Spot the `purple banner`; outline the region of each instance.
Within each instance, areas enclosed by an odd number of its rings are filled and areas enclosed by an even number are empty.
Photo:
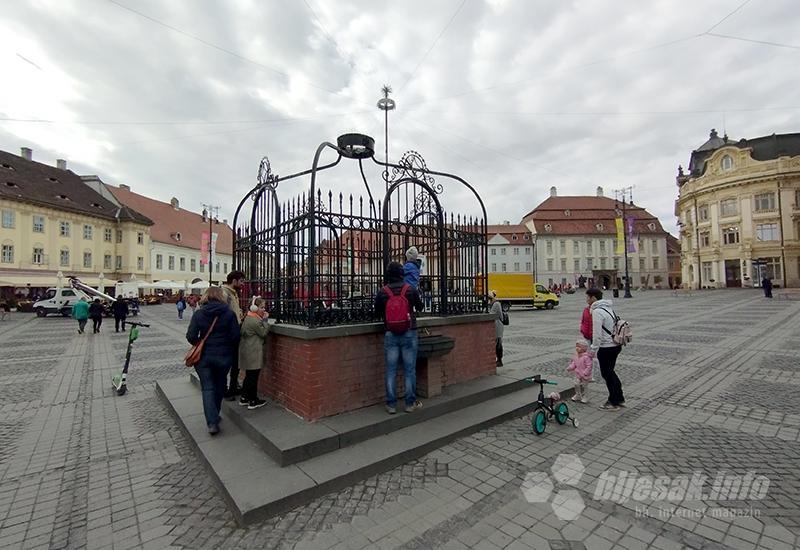
[[[635,217],[626,217],[627,231],[627,252],[632,253],[636,253],[636,242],[634,238],[634,225]]]

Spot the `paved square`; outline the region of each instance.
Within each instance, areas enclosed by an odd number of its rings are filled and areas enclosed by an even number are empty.
[[[249,528],[239,527],[191,447],[154,392],[154,380],[188,375],[180,360],[187,346],[183,335],[189,320],[178,321],[173,306],[145,306],[140,317],[154,325],[143,330],[133,356],[128,395],[113,396],[109,379],[123,362],[127,338],[106,321],[100,335],[78,335],[73,320],[16,313],[0,325],[0,548],[550,548],[591,549],[618,548],[795,548],[800,542],[800,301],[768,301],[752,290],[723,290],[676,297],[665,291],[636,292],[633,300],[616,300],[618,311],[634,325],[634,343],[621,354],[617,367],[628,398],[628,408],[615,414],[597,411],[606,394],[599,372],[589,390],[591,404],[574,406],[582,427],[553,426],[541,437],[532,436],[527,418],[518,418],[465,437],[406,464]],[[532,367],[544,374],[564,374],[577,332],[584,295],[566,296],[554,311],[512,310],[505,340],[505,372]],[[682,477],[705,476],[704,493],[681,492]],[[656,493],[654,480],[662,480],[672,492]]]

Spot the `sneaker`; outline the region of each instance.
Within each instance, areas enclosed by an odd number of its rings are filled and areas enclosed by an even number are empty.
[[[627,408],[625,402],[623,401],[618,404],[618,407],[623,408]]]
[[[577,402],[585,402],[576,395],[573,395],[571,399],[572,401]]]
[[[580,402],[583,404],[587,404],[589,402],[587,398],[583,397],[585,398],[581,398]]]
[[[213,436],[213,435],[217,435],[220,431],[218,424],[213,424],[208,427],[208,433]]]
[[[253,410],[262,407],[268,403],[266,401],[259,398],[256,398],[256,399],[249,401],[248,408],[248,410]]]
[[[417,401],[411,405],[406,405],[405,408],[405,412],[407,413],[411,413],[419,409],[423,406],[421,402]]]
[[[391,415],[396,414],[396,407],[387,405],[385,407],[387,413]]]
[[[497,360],[496,363],[496,367],[503,367],[503,363],[502,360]]]
[[[231,387],[227,390],[226,391],[224,396],[227,400],[231,401],[235,401],[236,396],[241,395],[241,388],[238,386],[234,386],[236,387]]]
[[[249,400],[244,397],[240,397],[239,401],[238,402],[240,406],[248,406],[249,404]]]
[[[606,403],[598,408],[600,409],[598,410],[609,411],[618,411],[620,407],[610,404],[611,403]]]

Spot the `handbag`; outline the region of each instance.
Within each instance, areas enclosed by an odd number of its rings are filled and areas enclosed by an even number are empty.
[[[219,317],[215,317],[211,325],[206,333],[200,341],[189,349],[184,358],[185,367],[193,367],[198,364],[201,358],[205,341],[213,330],[218,318]]]
[[[502,325],[508,326],[510,324],[510,320],[507,312],[503,311],[502,312],[501,321]]]

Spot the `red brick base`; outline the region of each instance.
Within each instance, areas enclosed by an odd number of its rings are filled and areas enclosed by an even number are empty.
[[[380,403],[384,401],[384,372],[383,333],[379,332],[314,339],[299,338],[276,332],[269,333],[269,349],[259,381],[259,391],[280,403],[305,419],[313,420]],[[449,354],[437,359],[442,368],[430,370],[441,373],[441,381],[421,379],[417,381],[432,389],[450,385],[495,373],[495,323],[489,319],[461,324],[449,324],[429,327],[430,334],[441,334],[455,338],[455,347]],[[402,376],[398,376],[398,395],[402,397],[403,387]]]

